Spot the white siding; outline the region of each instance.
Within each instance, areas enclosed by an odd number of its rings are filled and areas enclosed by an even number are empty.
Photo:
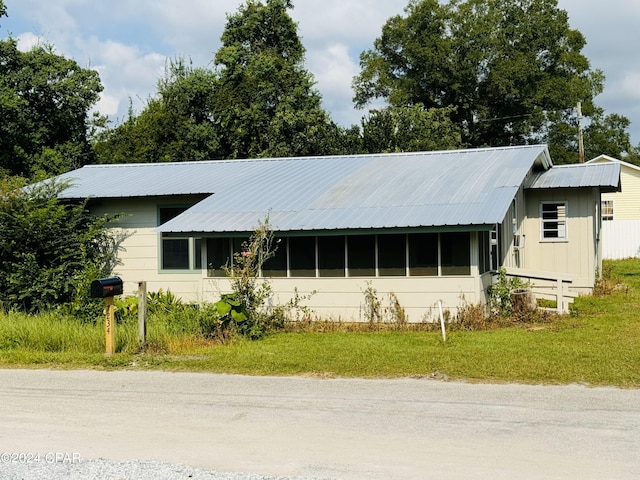
[[[370,278],[363,277],[355,278],[276,278],[270,279],[273,294],[272,301],[274,305],[286,303],[295,296],[295,287],[301,297],[310,295],[310,299],[301,301],[301,305],[308,307],[314,317],[325,319],[352,321],[365,321],[365,297],[364,292],[370,284],[377,292],[376,296],[381,302],[383,308],[389,309],[389,293],[395,293],[410,322],[435,321],[438,317],[438,301],[442,300],[443,308],[455,314],[459,306],[465,302],[477,303],[484,299],[483,292],[478,291],[479,280],[468,275],[467,277],[422,277]],[[204,301],[218,300],[220,293],[230,292],[229,280],[222,278],[204,280]]]
[[[608,200],[613,201],[614,211],[614,220],[640,220],[640,168],[621,164],[621,173],[620,177],[621,187],[621,192],[602,193],[602,200]]]
[[[603,221],[601,234],[603,254],[603,258],[612,260],[636,257],[640,257],[640,220],[615,220],[611,221]]]

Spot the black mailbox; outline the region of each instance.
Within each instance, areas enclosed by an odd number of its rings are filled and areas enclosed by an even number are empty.
[[[123,280],[119,277],[112,277],[95,280],[91,283],[91,298],[104,298],[122,294],[123,292]]]

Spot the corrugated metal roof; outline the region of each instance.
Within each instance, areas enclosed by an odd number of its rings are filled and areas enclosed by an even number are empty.
[[[617,191],[620,187],[620,163],[596,163],[578,164],[557,166],[545,171],[536,172],[527,182],[524,187],[534,189],[565,188],[600,187],[605,191]]]
[[[546,146],[366,156],[271,160],[256,163],[262,166],[249,174],[240,163],[228,162],[239,167],[228,174],[227,183],[218,187],[212,195],[157,230],[165,232],[244,232],[253,230],[268,212],[272,227],[278,231],[330,230],[471,225],[490,225],[502,221],[511,202],[527,173],[535,162],[543,163],[547,161]]]
[[[277,231],[290,231],[472,225],[491,225],[502,221],[512,200],[533,165],[543,169],[551,166],[546,145],[392,154],[193,162],[87,166],[60,176],[74,183],[63,195],[67,198],[118,198],[209,193],[208,197],[157,230],[165,232],[251,232],[269,212],[271,225]]]

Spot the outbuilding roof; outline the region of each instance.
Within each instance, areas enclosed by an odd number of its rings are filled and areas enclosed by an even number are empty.
[[[576,188],[599,187],[604,191],[618,191],[620,188],[620,163],[588,163],[586,164],[577,164],[557,166],[545,171],[536,172],[527,182],[524,187],[534,189],[563,188]]]
[[[62,194],[66,198],[117,198],[205,194],[209,196],[172,220],[159,227],[157,231],[172,233],[208,233],[251,232],[268,213],[273,230],[282,232],[464,226],[483,228],[502,222],[516,193],[533,169],[535,180],[531,188],[539,188],[539,182],[550,177],[534,174],[565,168],[552,166],[546,145],[393,154],[207,161],[195,162],[87,166],[60,176],[71,181],[73,185]],[[602,182],[595,177],[577,183]],[[616,183],[607,176],[605,186]]]

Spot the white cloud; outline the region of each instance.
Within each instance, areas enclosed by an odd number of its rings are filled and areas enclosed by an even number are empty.
[[[44,39],[36,35],[31,32],[26,32],[21,34],[16,38],[17,44],[19,50],[25,52],[30,50],[35,47],[44,43]]]
[[[193,60],[195,66],[208,67],[220,45],[219,39],[226,23],[226,14],[235,12],[245,0],[109,0],[4,0],[9,16],[0,22],[1,32],[10,32],[19,40],[21,50],[42,42],[52,44],[58,53],[75,59],[80,65],[98,68],[105,88],[100,105],[105,114],[116,110],[115,117],[121,119],[126,115],[130,97],[138,111],[155,91],[157,81],[163,74],[165,60],[182,56]],[[290,13],[299,26],[299,33],[307,50],[306,68],[313,73],[327,109],[338,123],[346,125],[357,123],[364,112],[353,110],[351,83],[353,76],[359,72],[358,57],[361,52],[372,47],[384,24],[392,15],[403,14],[409,0],[294,0],[294,8]],[[602,68],[607,78],[604,94],[595,100],[609,113],[619,113],[633,120],[632,131],[636,144],[640,139],[640,73],[640,57],[637,53],[637,27],[640,23],[640,0],[558,0],[558,6],[569,12],[570,25],[584,33],[588,43],[584,51],[594,68]]]

